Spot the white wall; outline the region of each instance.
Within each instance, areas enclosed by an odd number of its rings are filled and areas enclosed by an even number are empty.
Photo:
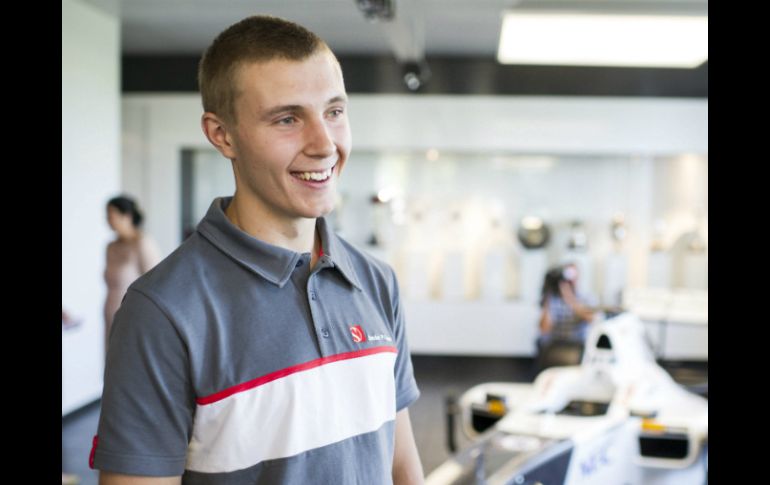
[[[145,210],[145,229],[158,243],[163,254],[168,254],[180,244],[181,191],[180,179],[181,169],[180,163],[181,149],[189,147],[211,147],[200,129],[201,104],[198,95],[124,95],[122,104],[123,134],[123,190],[137,197]],[[230,162],[223,159],[223,163]]]
[[[612,154],[664,155],[688,152],[705,153],[707,149],[707,100],[649,98],[485,96],[458,96],[352,95],[350,110],[354,147],[361,149],[419,149],[436,148],[440,150],[476,151],[587,155]]]
[[[94,7],[75,0],[62,0],[62,306],[69,314],[82,322],[78,327],[62,332],[62,415],[100,397],[102,384],[104,328],[102,310],[105,293],[103,277],[105,247],[110,238],[104,206],[108,198],[119,191],[119,125],[120,121],[119,86],[119,50],[120,24],[118,19]]]

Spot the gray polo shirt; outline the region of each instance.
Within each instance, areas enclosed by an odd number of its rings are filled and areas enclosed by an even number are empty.
[[[130,288],[115,318],[109,346],[99,427],[92,454],[93,468],[133,475],[164,476],[183,475],[184,484],[390,484],[396,412],[410,405],[420,395],[413,376],[395,274],[389,266],[363,253],[333,233],[323,218],[317,220],[323,253],[313,270],[309,269],[310,253],[301,254],[257,240],[231,224],[223,212],[231,198],[216,199],[196,230],[175,252],[139,279]]]

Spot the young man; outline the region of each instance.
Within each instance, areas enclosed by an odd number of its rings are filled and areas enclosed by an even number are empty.
[[[346,484],[423,483],[422,471],[412,433],[407,407],[420,396],[413,376],[395,275],[390,267],[362,253],[334,234],[323,216],[333,209],[337,180],[347,160],[351,145],[346,96],[340,66],[325,42],[302,27],[275,17],[250,17],[228,28],[215,39],[200,61],[199,80],[204,108],[201,127],[209,140],[232,164],[237,187],[234,197],[216,199],[194,233],[174,253],[131,286],[115,319],[107,365],[101,417],[92,455],[94,466],[102,471],[100,484]]]

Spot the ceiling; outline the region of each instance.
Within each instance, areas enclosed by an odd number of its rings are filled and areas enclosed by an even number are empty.
[[[600,2],[581,0],[435,0],[396,0],[396,20],[389,23],[372,23],[365,20],[355,0],[86,0],[120,16],[122,25],[122,50],[124,54],[141,55],[199,54],[221,30],[240,19],[253,14],[270,14],[298,22],[321,36],[337,54],[355,54],[378,55],[393,53],[398,59],[419,58],[423,55],[492,57],[496,55],[502,11],[512,8],[562,9],[604,11],[706,13],[708,2],[701,0],[654,1],[650,0],[613,0]]]

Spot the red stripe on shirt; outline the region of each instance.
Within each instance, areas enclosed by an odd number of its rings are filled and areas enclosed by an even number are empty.
[[[92,443],[92,448],[89,457],[89,467],[90,469],[94,469],[94,460],[96,449],[98,445],[98,435],[94,435]]]
[[[211,395],[197,398],[196,401],[198,405],[207,405],[222,400],[235,394],[249,390],[287,376],[335,362],[353,359],[375,354],[387,352],[397,353],[396,347],[388,346],[377,347],[344,353],[318,359],[279,370],[266,375],[238,385],[229,388]]]

